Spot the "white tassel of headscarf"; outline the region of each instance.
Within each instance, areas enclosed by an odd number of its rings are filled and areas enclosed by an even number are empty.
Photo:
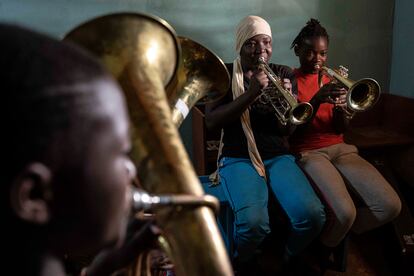
[[[249,156],[251,160],[253,165],[260,176],[264,177],[266,180],[266,174],[264,164],[257,148],[250,120],[249,107],[243,113],[240,119],[243,130],[247,140]],[[232,84],[233,98],[235,99],[244,93],[243,73],[241,63],[240,56],[234,60],[233,65],[233,75]]]
[[[236,38],[235,49],[238,55],[244,43],[249,39],[257,35],[264,34],[272,37],[271,29],[267,21],[260,17],[251,15],[246,17],[238,24],[236,32]],[[258,174],[266,179],[266,174],[264,164],[257,148],[250,120],[249,109],[248,107],[243,113],[240,119],[244,133],[247,139],[249,156]],[[242,69],[240,56],[238,56],[233,63],[232,87],[233,99],[235,99],[244,93],[243,71]],[[217,184],[219,180],[218,172],[216,170],[210,177],[214,184]],[[223,144],[222,140],[223,136],[223,131],[222,131],[218,155],[217,164],[221,155]]]

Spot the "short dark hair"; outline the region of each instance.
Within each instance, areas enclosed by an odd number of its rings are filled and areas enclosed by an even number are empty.
[[[311,18],[301,30],[294,40],[293,41],[290,48],[294,48],[296,46],[302,46],[305,41],[316,37],[325,37],[329,44],[329,36],[326,30],[320,23],[317,19]]]
[[[0,75],[2,96],[1,117],[2,135],[4,142],[2,146],[2,161],[5,165],[6,175],[2,174],[1,180],[7,182],[29,162],[42,161],[47,149],[55,140],[57,133],[61,134],[73,129],[78,125],[86,125],[82,119],[88,120],[91,116],[89,113],[95,102],[95,95],[89,91],[78,89],[77,85],[83,84],[110,76],[101,64],[83,50],[74,45],[66,43],[42,34],[14,25],[0,24]]]

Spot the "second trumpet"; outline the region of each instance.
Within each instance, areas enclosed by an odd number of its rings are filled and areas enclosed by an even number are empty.
[[[348,108],[353,112],[362,112],[367,110],[374,106],[379,99],[381,92],[380,86],[377,81],[371,78],[364,78],[357,81],[353,81],[347,78],[347,73],[345,76],[341,74],[336,71],[325,66],[321,66],[321,70],[328,76],[341,84],[348,89],[347,96],[346,100]]]

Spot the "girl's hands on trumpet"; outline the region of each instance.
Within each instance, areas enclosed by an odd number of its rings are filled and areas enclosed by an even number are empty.
[[[336,106],[342,107],[346,108],[346,96],[347,90],[337,84],[331,82],[322,86],[316,94],[315,96],[316,100],[320,103],[328,103],[333,104]]]

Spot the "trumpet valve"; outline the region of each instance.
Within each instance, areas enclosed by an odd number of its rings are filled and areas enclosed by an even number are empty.
[[[348,71],[349,71],[348,68],[344,67],[346,66],[340,65],[339,66],[338,72],[342,77],[347,78],[348,78],[348,74],[349,76]]]

